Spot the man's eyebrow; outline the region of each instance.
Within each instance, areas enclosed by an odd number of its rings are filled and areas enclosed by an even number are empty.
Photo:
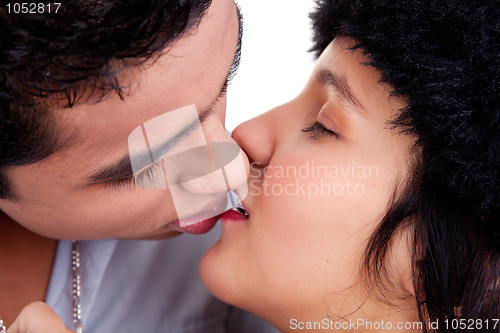
[[[240,64],[242,47],[242,41],[244,28],[243,23],[243,17],[239,5],[235,2],[237,12],[238,22],[238,38],[237,45],[231,66],[228,73],[226,77],[225,87],[222,89],[226,89],[229,84],[236,74]]]
[[[366,118],[366,110],[357,98],[352,92],[349,86],[345,77],[333,73],[325,68],[323,68],[318,71],[316,75],[315,80],[319,83],[325,84],[335,89],[339,94],[342,99],[354,110]]]
[[[105,167],[100,168],[87,177],[86,184],[90,185],[94,185],[98,184],[105,183],[127,179],[133,176],[133,172],[129,154],[122,158],[117,162],[112,165]]]
[[[89,185],[103,184],[128,179],[134,176],[129,153],[115,163],[99,168],[90,174],[86,179],[86,183]],[[237,11],[239,28],[237,45],[232,63],[224,82],[221,86],[219,93],[213,102],[206,108],[199,113],[199,123],[202,124],[214,110],[215,106],[225,94],[229,83],[236,73],[240,63],[241,55],[241,50],[243,30],[243,21],[241,12],[239,7],[237,5]],[[171,149],[173,144],[180,141],[189,131],[193,126],[193,124],[189,124],[165,144],[161,148],[162,150]]]

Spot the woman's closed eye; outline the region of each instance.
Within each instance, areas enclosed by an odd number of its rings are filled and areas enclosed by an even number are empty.
[[[302,132],[306,133],[313,139],[318,139],[324,137],[331,136],[337,138],[339,137],[338,134],[322,125],[320,122],[316,121],[311,125],[303,129],[302,128]]]

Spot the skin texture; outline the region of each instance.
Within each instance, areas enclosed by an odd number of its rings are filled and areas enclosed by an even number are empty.
[[[177,234],[169,224],[178,218],[169,191],[144,189],[136,187],[113,189],[100,185],[87,185],[85,178],[97,169],[117,161],[128,153],[128,135],[138,126],[146,121],[171,110],[194,104],[199,112],[208,108],[217,100],[212,112],[203,125],[207,141],[231,141],[224,129],[226,102],[225,95],[217,99],[233,61],[238,39],[239,23],[235,3],[229,0],[219,0],[213,2],[199,26],[173,45],[156,62],[124,73],[124,78],[133,77],[127,96],[122,100],[114,93],[100,103],[91,102],[79,105],[70,109],[56,110],[58,125],[73,142],[69,148],[36,164],[14,168],[8,173],[14,184],[14,190],[21,200],[14,202],[0,201],[0,209],[29,230],[48,237],[63,239],[124,238],[156,239],[170,237]]]
[[[120,160],[128,153],[128,135],[139,125],[168,111],[195,104],[199,112],[213,106],[213,110],[202,125],[207,142],[216,141],[233,142],[224,129],[226,106],[225,93],[220,94],[236,53],[239,31],[239,20],[235,3],[231,0],[215,0],[202,19],[200,25],[183,36],[171,46],[155,61],[140,67],[128,68],[123,72],[123,85],[128,85],[123,100],[113,93],[101,102],[91,101],[79,104],[69,109],[54,109],[57,125],[63,136],[73,140],[68,148],[32,165],[12,168],[8,173],[18,200],[14,201],[0,200],[0,234],[10,242],[0,242],[0,266],[10,273],[0,275],[0,315],[8,327],[17,320],[9,332],[65,332],[64,326],[58,317],[43,303],[28,304],[45,299],[57,239],[90,239],[109,238],[162,239],[180,235],[170,224],[178,218],[168,190],[155,190],[130,187],[110,188],[103,185],[89,185],[85,179],[93,172]],[[247,176],[241,171],[243,183]]]
[[[42,302],[33,302],[24,308],[18,317],[8,330],[9,333],[14,332],[24,333],[43,332],[64,333],[73,332],[73,331],[65,327],[63,323],[48,305]]]
[[[252,165],[249,185],[250,193],[244,203],[251,217],[247,221],[223,221],[222,237],[208,252],[203,259],[200,270],[203,282],[212,293],[224,301],[253,312],[274,324],[282,331],[290,331],[290,319],[296,319],[303,322],[341,319],[402,322],[417,321],[417,313],[412,296],[408,249],[404,242],[406,235],[399,235],[390,253],[391,268],[389,274],[399,299],[391,299],[396,308],[390,307],[379,299],[370,282],[364,284],[360,279],[362,253],[367,240],[389,207],[398,184],[403,182],[409,170],[414,139],[391,128],[389,121],[395,118],[404,104],[403,100],[390,97],[390,87],[380,83],[379,73],[364,63],[368,60],[361,52],[348,50],[351,40],[339,36],[332,42],[319,59],[310,80],[301,94],[294,100],[239,126],[233,133],[233,137],[247,153]],[[344,100],[340,91],[316,77],[325,69],[344,78],[360,104],[356,107]],[[337,134],[313,138],[302,130],[316,121]],[[321,166],[327,168],[328,174],[313,175]]]

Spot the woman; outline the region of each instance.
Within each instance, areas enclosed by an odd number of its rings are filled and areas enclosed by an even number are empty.
[[[211,292],[222,300],[253,312],[272,323],[282,331],[419,332],[479,331],[496,332],[500,329],[499,299],[500,134],[500,115],[497,104],[499,63],[498,52],[498,16],[493,1],[376,1],[320,0],[312,16],[315,34],[315,51],[321,55],[306,87],[296,99],[238,127],[232,135],[247,153],[252,164],[249,182],[250,194],[244,203],[248,218],[233,211],[223,215],[223,237],[205,255],[200,268],[203,282]]]

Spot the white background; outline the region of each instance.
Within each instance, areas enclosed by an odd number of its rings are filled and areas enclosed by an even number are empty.
[[[230,132],[240,123],[293,99],[304,87],[314,65],[313,54],[307,51],[312,45],[312,36],[310,20],[308,16],[314,6],[314,0],[238,0],[244,20],[244,30],[241,65],[237,74],[228,90],[228,103],[226,121],[226,127]]]

